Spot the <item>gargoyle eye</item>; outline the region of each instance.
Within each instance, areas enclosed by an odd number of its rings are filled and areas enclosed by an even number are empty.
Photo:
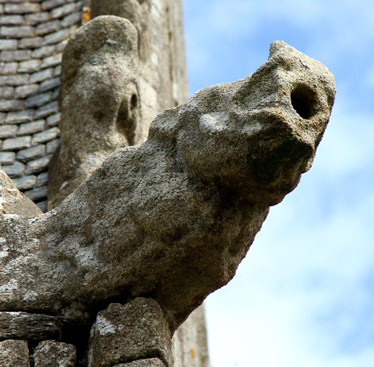
[[[302,84],[297,84],[293,89],[291,93],[291,102],[293,107],[300,116],[305,119],[309,119],[315,115],[318,111],[317,106],[317,95],[315,91],[311,89],[308,85]]]

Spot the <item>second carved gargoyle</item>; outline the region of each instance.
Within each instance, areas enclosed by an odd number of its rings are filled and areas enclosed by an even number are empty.
[[[167,110],[152,122],[148,140],[141,145],[121,149],[110,156],[76,191],[50,212],[31,218],[8,214],[0,216],[0,311],[29,311],[62,316],[73,319],[90,317],[113,301],[124,302],[138,296],[153,297],[162,306],[172,331],[211,293],[226,284],[234,275],[239,264],[246,254],[267,215],[270,206],[278,203],[298,184],[301,174],[309,169],[329,119],[335,95],[334,78],[325,66],[297,51],[282,41],[272,43],[268,61],[255,72],[244,79],[231,83],[221,84],[201,90],[183,105]]]

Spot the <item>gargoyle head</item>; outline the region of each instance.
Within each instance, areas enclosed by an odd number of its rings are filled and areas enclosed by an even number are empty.
[[[179,110],[178,123],[175,129],[178,149],[191,175],[238,193],[245,199],[264,205],[273,205],[281,201],[286,194],[294,189],[299,181],[301,174],[309,169],[329,119],[335,96],[335,85],[333,76],[325,66],[310,58],[281,41],[276,41],[271,46],[269,59],[256,72],[241,80],[232,83],[222,84],[200,90]]]

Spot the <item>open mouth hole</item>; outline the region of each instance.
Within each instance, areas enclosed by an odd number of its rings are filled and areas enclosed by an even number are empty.
[[[309,119],[314,116],[317,112],[317,96],[315,92],[308,86],[303,84],[299,84],[294,87],[291,93],[291,102],[293,107],[300,116],[305,119]]]

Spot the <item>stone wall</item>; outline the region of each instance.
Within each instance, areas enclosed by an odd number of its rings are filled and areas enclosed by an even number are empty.
[[[17,188],[38,205],[43,211],[47,211],[47,196],[48,168],[50,160],[60,143],[59,134],[60,113],[57,101],[60,87],[61,55],[68,38],[85,21],[89,19],[89,7],[82,13],[84,6],[91,6],[91,0],[34,0],[30,2],[19,0],[0,0],[0,167],[11,177]],[[152,27],[144,20],[152,30],[153,36],[144,38],[142,57],[142,91],[147,97],[143,99],[142,110],[145,131],[156,114],[166,108],[185,101],[188,95],[184,49],[181,1],[169,1],[166,14],[159,7],[159,2],[150,2],[152,14],[157,16],[152,22]],[[204,367],[209,365],[206,337],[206,331],[203,306],[192,314],[182,327],[178,329],[173,339],[175,366]],[[12,358],[14,345],[5,341],[0,343],[0,353],[8,348]],[[105,1],[96,3],[96,11],[105,9]],[[171,73],[170,78],[164,78],[165,73]],[[1,176],[0,179],[0,196],[5,195],[1,190]],[[24,343],[15,343],[26,349]],[[118,11],[119,16],[127,16]],[[153,52],[152,58],[148,57]]]
[[[47,208],[47,196],[48,164],[59,143],[59,130],[58,126],[60,117],[57,100],[59,91],[59,78],[62,51],[69,36],[77,29],[81,22],[84,0],[54,0],[26,2],[17,0],[0,0],[0,163],[2,168],[13,180],[18,188],[45,212]]]

